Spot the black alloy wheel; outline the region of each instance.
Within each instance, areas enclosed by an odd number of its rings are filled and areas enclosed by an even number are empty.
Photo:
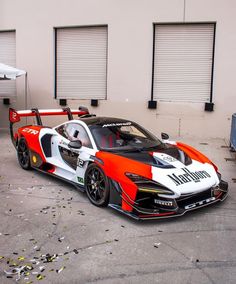
[[[19,141],[17,148],[17,154],[18,160],[20,165],[23,169],[28,170],[31,168],[30,159],[30,155],[27,143],[25,139],[26,138],[21,138]]]
[[[95,164],[90,164],[87,169],[85,175],[85,182],[86,192],[89,199],[93,204],[100,207],[104,207],[108,205],[109,201],[109,191],[110,191],[109,187],[109,183],[108,179],[101,168]]]

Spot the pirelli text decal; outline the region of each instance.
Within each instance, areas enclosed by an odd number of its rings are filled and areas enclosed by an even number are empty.
[[[205,170],[201,171],[195,171],[193,172],[189,170],[186,168],[182,168],[183,172],[184,173],[179,175],[173,174],[167,176],[174,182],[176,186],[180,186],[179,185],[194,181],[195,183],[199,182],[204,179],[209,178],[211,177],[209,173],[206,171]]]

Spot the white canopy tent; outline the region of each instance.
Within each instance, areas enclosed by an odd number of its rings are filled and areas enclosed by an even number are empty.
[[[5,64],[0,63],[0,81],[3,80],[14,80],[18,77],[25,75],[25,107],[27,110],[27,72]]]
[[[26,71],[15,68],[8,65],[7,65],[0,63],[0,79],[6,80],[8,79],[12,80],[13,78],[15,81],[16,77],[18,77],[24,75],[26,75]]]

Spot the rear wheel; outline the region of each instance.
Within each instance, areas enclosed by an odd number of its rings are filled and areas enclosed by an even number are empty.
[[[17,154],[18,160],[20,165],[23,169],[28,170],[31,168],[30,159],[30,155],[27,143],[25,139],[26,138],[20,138],[17,148]]]
[[[94,205],[101,207],[107,206],[109,202],[109,191],[110,191],[108,178],[107,178],[105,174],[101,168],[95,164],[90,164],[87,169],[85,175],[85,182],[86,192],[89,199]]]

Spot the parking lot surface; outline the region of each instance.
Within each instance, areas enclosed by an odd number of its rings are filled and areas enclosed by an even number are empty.
[[[228,181],[230,190],[228,198],[225,202],[190,212],[181,217],[171,219],[141,222],[130,219],[108,208],[97,208],[90,203],[85,194],[79,192],[72,186],[57,179],[42,174],[36,171],[24,171],[18,164],[15,150],[7,132],[0,131],[0,213],[1,217],[0,230],[0,283],[20,283],[131,283],[236,283],[236,170],[235,153],[231,153],[227,147],[227,142],[220,139],[202,139],[178,138],[202,151],[218,165],[224,180]]]

